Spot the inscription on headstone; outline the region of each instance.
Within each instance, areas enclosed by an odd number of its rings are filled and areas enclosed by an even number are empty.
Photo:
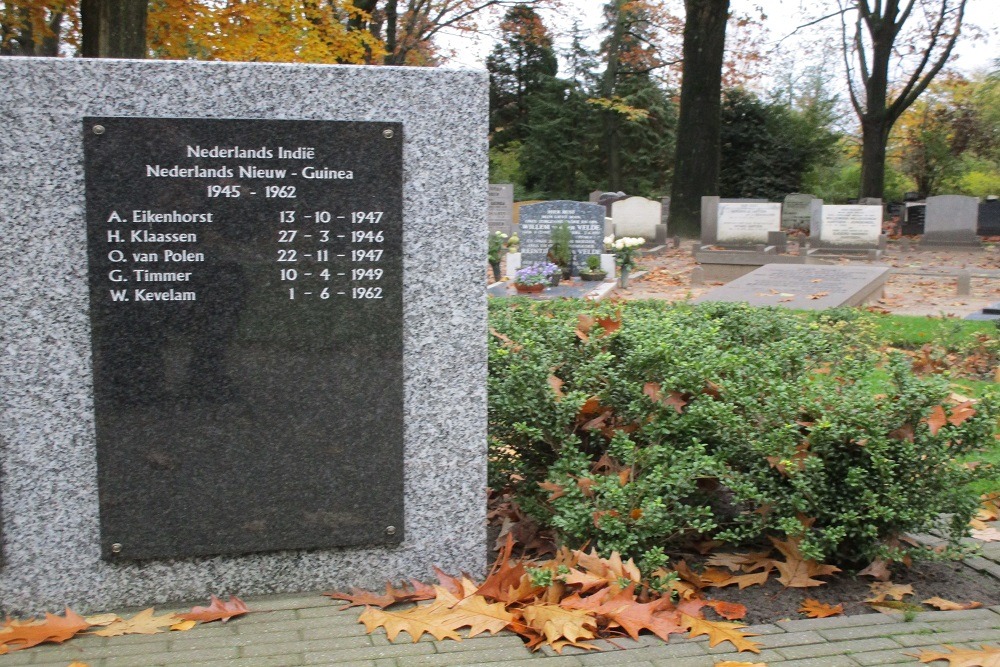
[[[718,243],[735,244],[767,243],[769,232],[781,231],[781,203],[733,203],[721,202],[718,206],[717,239]]]
[[[833,246],[877,248],[882,230],[882,207],[867,205],[823,205],[820,227],[819,239],[821,243]]]
[[[400,542],[403,537],[402,206],[402,127],[399,123],[103,117],[83,119],[93,361],[102,554],[106,558],[138,559]]]
[[[513,227],[513,184],[489,184],[488,227],[490,233],[498,231],[510,235]]]
[[[546,260],[551,243],[551,232],[554,227],[564,222],[568,223],[572,234],[571,248],[573,252],[574,273],[578,273],[580,268],[586,267],[587,256],[603,253],[605,210],[604,205],[569,201],[553,201],[521,206],[519,226],[521,261],[522,266]]]

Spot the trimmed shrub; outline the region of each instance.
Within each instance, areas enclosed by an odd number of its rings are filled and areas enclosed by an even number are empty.
[[[967,483],[992,471],[965,467],[956,460],[992,439],[997,412],[992,396],[970,406],[950,407],[946,380],[917,378],[905,357],[881,355],[872,337],[872,319],[859,310],[837,310],[810,317],[778,309],[758,309],[736,304],[670,305],[659,302],[595,304],[490,300],[489,384],[490,482],[494,488],[512,488],[523,508],[573,547],[589,542],[603,552],[616,550],[655,568],[665,551],[695,539],[715,538],[737,543],[755,542],[770,534],[802,537],[803,554],[853,566],[879,556],[930,555],[898,541],[904,533],[928,531],[942,514],[952,515],[951,536],[956,546],[978,502]]]

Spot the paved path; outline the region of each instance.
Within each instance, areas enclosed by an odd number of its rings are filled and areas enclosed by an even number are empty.
[[[361,610],[338,611],[341,604],[315,593],[245,598],[253,614],[222,623],[200,625],[190,631],[145,636],[135,635],[112,638],[79,637],[60,645],[46,645],[0,657],[0,667],[19,665],[66,667],[72,662],[84,662],[90,667],[134,667],[173,666],[292,667],[304,665],[332,665],[340,667],[401,667],[469,665],[496,667],[585,667],[605,665],[632,665],[636,667],[710,667],[721,661],[763,662],[772,667],[855,667],[861,665],[916,665],[919,661],[905,654],[948,643],[972,649],[984,643],[1000,647],[1000,606],[964,611],[923,611],[907,622],[901,614],[870,614],[814,620],[790,620],[747,628],[762,635],[755,639],[765,646],[760,655],[735,652],[727,641],[711,649],[705,637],[694,640],[672,635],[669,644],[647,635],[637,642],[626,639],[597,643],[607,650],[587,653],[569,647],[561,657],[546,649],[532,654],[514,634],[483,636],[461,642],[425,640],[411,644],[402,633],[397,643],[390,643],[381,629],[371,636],[357,620]],[[968,560],[967,565],[994,575],[1000,588],[1000,543],[983,544],[983,557]],[[190,610],[190,605],[183,608],[157,607],[158,612]]]

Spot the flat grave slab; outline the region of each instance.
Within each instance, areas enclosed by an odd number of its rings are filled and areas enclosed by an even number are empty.
[[[695,299],[695,303],[712,302],[743,302],[753,306],[779,306],[794,309],[820,310],[833,307],[859,305],[879,294],[891,274],[887,267],[793,265],[769,264]]]

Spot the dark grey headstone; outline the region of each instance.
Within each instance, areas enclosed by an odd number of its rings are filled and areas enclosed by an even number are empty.
[[[551,242],[552,229],[564,222],[568,222],[572,233],[571,248],[573,252],[574,274],[578,274],[580,268],[585,267],[587,256],[604,253],[603,241],[604,237],[605,209],[603,205],[561,200],[521,206],[519,222],[521,265],[526,266],[533,263],[546,261]]]
[[[903,218],[901,228],[901,233],[905,235],[923,235],[925,227],[926,205],[922,203],[905,203]]]
[[[848,266],[825,266],[802,264],[768,264],[709,292],[695,300],[696,303],[709,301],[744,302],[754,306],[779,306],[796,309],[818,310],[841,306],[858,305],[879,294],[890,273],[890,269],[886,267]]]
[[[403,538],[402,125],[398,123],[102,117],[83,119],[93,362],[102,555],[106,558],[145,559],[400,542]]]
[[[977,224],[977,234],[981,236],[1000,236],[1000,200],[988,200],[979,204]]]

